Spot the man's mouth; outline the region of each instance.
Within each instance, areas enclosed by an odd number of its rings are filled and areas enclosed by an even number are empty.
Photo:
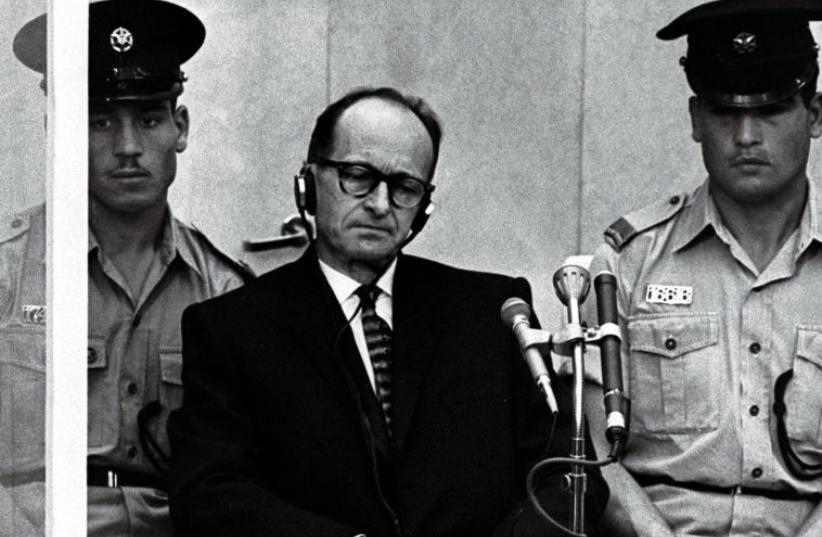
[[[382,226],[364,223],[358,223],[351,226],[358,229],[371,232],[380,233],[390,234],[392,232],[389,228]]]
[[[741,156],[734,157],[730,163],[734,166],[767,166],[771,163],[766,159],[757,156],[739,155]]]
[[[148,173],[144,170],[140,168],[121,168],[116,170],[115,170],[109,174],[111,177],[119,179],[124,179],[144,177],[148,176]]]

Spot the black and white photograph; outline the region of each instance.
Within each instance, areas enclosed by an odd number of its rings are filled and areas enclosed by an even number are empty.
[[[0,537],[393,537],[714,536],[813,537],[822,535],[822,182],[822,93],[818,90],[821,0],[579,0],[413,0],[3,0],[3,143],[0,164]]]

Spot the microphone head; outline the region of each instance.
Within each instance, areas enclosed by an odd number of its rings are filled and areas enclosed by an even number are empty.
[[[614,274],[610,271],[606,270],[602,270],[595,276],[594,281],[595,285],[607,284],[616,285],[616,278]]]
[[[522,316],[526,319],[529,319],[531,314],[531,309],[527,302],[518,297],[510,297],[503,304],[500,312],[502,321],[506,326],[511,327],[514,325],[518,317]]]
[[[556,293],[563,304],[567,306],[570,300],[574,300],[578,303],[582,303],[586,298],[590,288],[590,275],[589,271],[582,267],[577,265],[565,265],[556,271],[553,277],[553,282]]]

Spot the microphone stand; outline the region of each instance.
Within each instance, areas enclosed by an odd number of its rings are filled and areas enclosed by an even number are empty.
[[[585,335],[580,322],[579,306],[585,299],[590,288],[590,274],[584,268],[574,265],[567,265],[562,267],[554,274],[553,281],[557,295],[567,309],[567,324],[554,338],[554,351],[573,357],[573,387],[572,396],[573,420],[571,436],[571,458],[577,460],[585,460],[585,418],[583,410],[584,352]],[[571,530],[577,533],[584,533],[584,515],[585,493],[587,485],[587,478],[583,464],[572,464],[570,472],[564,475],[564,482],[573,499],[570,512]]]
[[[541,390],[545,393],[549,407],[556,412],[551,404],[553,397],[543,359],[552,352],[572,358],[573,370],[571,452],[569,458],[551,457],[535,464],[527,474],[526,488],[529,498],[540,515],[554,528],[563,534],[584,537],[585,494],[587,486],[586,466],[601,467],[618,461],[627,436],[626,410],[622,393],[621,368],[619,364],[619,346],[622,338],[619,327],[616,323],[616,283],[613,274],[604,272],[596,277],[597,307],[600,325],[592,328],[583,327],[580,317],[580,305],[589,293],[591,280],[589,272],[583,267],[573,264],[566,264],[553,275],[553,283],[557,295],[567,309],[567,323],[554,334],[541,329],[532,329],[528,323],[530,308],[521,298],[513,297],[506,300],[501,309],[501,316],[505,325],[511,327],[517,336],[521,352]],[[603,366],[603,393],[608,414],[606,436],[611,444],[611,452],[605,459],[594,461],[586,460],[585,437],[585,417],[583,408],[584,354],[588,343],[598,345],[607,361]],[[563,486],[573,496],[570,512],[571,529],[565,528],[556,521],[540,506],[536,496],[534,483],[536,472],[547,467],[570,464],[572,470],[563,476]]]

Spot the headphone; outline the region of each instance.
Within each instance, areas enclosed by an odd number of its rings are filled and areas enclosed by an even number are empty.
[[[309,167],[308,163],[304,163],[298,174],[294,178],[294,191],[296,204],[297,208],[301,215],[306,213],[312,216],[316,214],[317,200],[315,178]],[[417,212],[411,224],[409,236],[406,240],[406,244],[423,229],[434,210],[436,206],[432,203],[430,192],[426,192],[423,198],[417,208]]]

